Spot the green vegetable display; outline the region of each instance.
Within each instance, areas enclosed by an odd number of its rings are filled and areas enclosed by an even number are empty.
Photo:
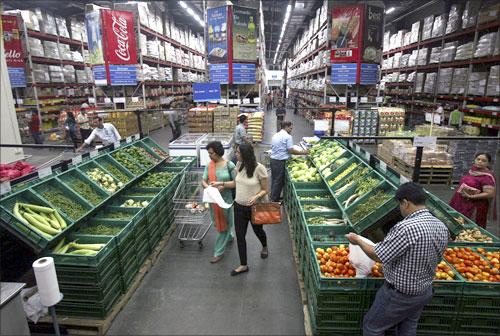
[[[134,192],[130,193],[127,193],[126,196],[155,196],[158,194],[155,192]]]
[[[356,223],[362,219],[366,216],[374,211],[387,201],[393,197],[392,195],[388,194],[381,190],[380,190],[365,200],[364,202],[357,205],[356,209],[350,217],[352,223]]]
[[[301,200],[315,200],[328,199],[332,199],[334,198],[330,195],[323,195],[321,196],[298,196],[298,199]]]
[[[57,211],[51,208],[29,204],[16,202],[13,208],[14,216],[22,223],[37,233],[45,239],[49,240],[66,228],[67,224]]]
[[[85,208],[80,204],[72,200],[67,197],[60,191],[50,186],[48,190],[42,193],[42,196],[48,201],[56,207],[60,209],[70,218],[74,220],[78,219],[82,216],[87,212]]]
[[[339,143],[331,141],[322,141],[313,146],[310,150],[309,154],[316,166],[319,167],[320,171],[327,167],[333,161],[340,157],[345,151]],[[329,175],[327,170],[327,174],[324,174],[325,176]]]
[[[122,172],[116,167],[110,163],[104,163],[103,165],[106,170],[107,170],[114,176],[119,180],[124,183],[129,181],[130,179],[127,175]]]
[[[314,212],[327,212],[335,210],[333,209],[325,206],[314,204],[306,204],[303,206],[303,210],[305,211]]]
[[[93,190],[91,186],[83,181],[76,179],[75,179],[71,181],[70,180],[69,184],[71,188],[92,204],[95,205],[99,204],[103,199],[103,197]]]
[[[134,159],[129,158],[127,154],[124,152],[119,151],[117,152],[112,154],[113,158],[114,158],[131,172],[136,175],[142,174],[141,173],[145,170],[137,164],[134,160]]]
[[[119,207],[142,207],[144,208],[148,206],[149,204],[149,202],[147,201],[135,201],[131,199],[127,200]]]
[[[129,155],[136,161],[140,164],[145,167],[151,167],[151,166],[159,161],[149,153],[143,148],[135,146],[129,146],[131,147],[124,148],[123,151]]]
[[[117,220],[125,219],[127,220],[132,218],[134,215],[134,214],[126,212],[104,212],[102,218],[111,219],[119,219]]]
[[[371,191],[371,190],[375,188],[380,184],[380,180],[377,179],[372,177],[371,177],[364,179],[360,180],[354,194],[352,195],[346,200],[343,203],[344,208],[348,207],[351,204],[357,199]]]
[[[93,168],[93,169],[86,172],[87,176],[97,183],[103,188],[110,193],[114,193],[117,189],[123,187],[123,183],[115,181],[115,179],[110,175],[105,173],[105,172],[98,168]]]
[[[93,244],[83,244],[77,243],[77,240],[71,242],[65,245],[64,242],[64,238],[52,251],[52,253],[59,254],[69,254],[76,255],[91,256],[95,256],[106,244],[95,243]]]
[[[357,163],[352,163],[352,164],[348,166],[345,170],[340,173],[333,179],[327,182],[331,186],[343,179],[343,178],[359,166],[359,164]]]
[[[370,171],[368,167],[364,167],[356,171],[348,177],[342,181],[340,181],[339,188],[335,190],[335,196],[337,197],[339,196],[345,191],[355,184],[361,179],[365,176],[370,173]]]
[[[168,158],[170,156],[167,153],[160,149],[156,147],[152,146],[151,149],[158,155],[164,158]]]
[[[154,187],[161,188],[165,187],[172,181],[175,176],[175,174],[171,172],[149,172],[138,184],[139,187]]]
[[[97,225],[85,227],[80,230],[80,233],[84,234],[97,235],[107,235],[114,236],[118,234],[123,228],[118,226],[107,226],[103,224],[99,224]]]
[[[317,182],[321,180],[318,170],[313,166],[305,159],[295,159],[291,160],[288,164],[288,168],[290,171],[291,179],[296,182]]]
[[[345,224],[343,220],[343,219],[332,218],[328,218],[323,216],[317,216],[313,217],[308,218],[308,224],[311,225],[343,225]]]

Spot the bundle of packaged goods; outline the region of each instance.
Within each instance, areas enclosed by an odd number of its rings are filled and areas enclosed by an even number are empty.
[[[378,128],[378,118],[379,114],[377,110],[354,110],[354,116],[352,128],[352,136],[376,136]],[[369,143],[375,140],[359,140],[359,142]]]
[[[415,93],[422,93],[425,79],[425,73],[416,73],[415,88]]]
[[[262,142],[263,138],[264,113],[260,111],[256,112],[250,113],[245,113],[248,117],[248,126],[247,131],[249,135],[251,135],[253,141],[256,142]],[[242,110],[240,109],[241,113],[244,109]]]
[[[425,79],[424,88],[423,92],[426,93],[434,94],[435,93],[435,89],[436,83],[437,73],[433,72],[435,73],[427,73]]]
[[[438,37],[443,35],[446,29],[447,15],[448,14],[443,14],[435,17],[432,30],[432,36],[433,38]]]
[[[434,21],[434,15],[432,15],[425,18],[424,21],[422,32],[422,40],[430,39],[432,37],[432,33]]]
[[[56,17],[55,20],[57,27],[58,35],[62,37],[69,38],[71,37],[67,28],[66,19],[62,17]]]
[[[464,29],[468,28],[473,27],[476,25],[476,19],[478,15],[481,6],[481,2],[475,1],[467,1],[467,2],[464,9],[462,17],[462,28]]]
[[[42,41],[43,45],[45,57],[55,59],[60,59],[57,42],[47,41]]]
[[[494,55],[498,32],[494,32],[492,33],[488,33],[481,36],[476,47],[476,49],[474,55],[475,59],[476,58]]]
[[[410,67],[416,66],[417,65],[417,61],[419,53],[418,50],[413,50],[409,58],[408,65]]]
[[[28,37],[28,41],[30,52],[32,56],[43,57],[45,57],[44,47],[41,40],[36,38]]]
[[[405,109],[397,107],[379,107],[378,110],[379,127],[378,134],[380,135],[384,135],[388,132],[401,129],[404,127]]]
[[[237,106],[233,107],[222,106],[218,106],[214,109],[213,124],[213,128],[215,133],[233,133],[236,126],[238,113],[239,113],[239,109]]]
[[[455,4],[451,6],[446,27],[445,34],[450,34],[456,31],[460,28],[461,24],[461,6],[457,4]]]
[[[449,42],[444,44],[443,48],[441,50],[439,61],[442,63],[446,62],[450,62],[454,60],[456,55],[457,47],[458,43],[459,42],[455,41],[453,42]]]
[[[484,96],[486,88],[486,84],[488,76],[488,72],[471,72],[469,78],[469,88],[468,93],[469,95],[473,95]]]
[[[77,21],[77,19],[73,18],[71,18],[70,25],[71,39],[87,43],[87,35],[85,23],[81,21]]]
[[[63,83],[64,81],[64,75],[63,70],[61,66],[58,66],[50,65],[49,68],[50,81],[53,83]]]
[[[473,57],[474,51],[474,42],[469,42],[458,46],[458,47],[456,51],[455,60],[455,61],[462,60],[467,60]]]
[[[61,43],[59,43],[59,55],[60,59],[65,60],[72,60],[73,58],[72,53],[70,49],[70,45]]]
[[[455,68],[453,71],[453,80],[450,93],[453,94],[461,94],[461,95],[465,94],[465,85],[467,81],[468,75],[468,68]]]
[[[213,133],[213,112],[216,106],[210,105],[212,106],[202,107],[202,106],[189,109],[187,116],[188,128],[189,132],[196,133]]]
[[[117,129],[121,136],[124,137],[130,136],[138,133],[137,116],[132,112],[124,112],[122,113],[114,112],[104,114],[104,122],[108,122],[113,124]]]
[[[431,49],[429,64],[433,64],[441,62],[440,61],[441,53],[442,49],[441,47],[435,47]]]
[[[437,86],[437,93],[440,94],[449,94],[451,89],[452,82],[453,68],[444,68],[439,70],[439,77],[438,75],[439,80]]]
[[[422,66],[427,65],[427,62],[428,48],[421,48],[418,52],[417,60],[417,64],[418,66]]]
[[[40,23],[40,32],[52,35],[57,35],[57,27],[56,22],[54,16],[53,16],[47,12],[43,12],[39,9],[35,9],[35,12],[38,18],[38,22]]]
[[[486,95],[489,96],[500,96],[500,65],[495,65],[490,68],[490,69],[487,86],[487,90]]]
[[[73,65],[65,65],[62,67],[64,79],[65,84],[66,83],[76,83],[76,76],[75,69]]]
[[[411,145],[411,140],[382,140],[382,142],[378,145],[377,150],[377,155],[384,161],[389,164],[393,164],[394,153],[400,151],[399,147],[407,147]],[[415,132],[403,131],[388,131],[383,135],[388,136],[415,136]]]

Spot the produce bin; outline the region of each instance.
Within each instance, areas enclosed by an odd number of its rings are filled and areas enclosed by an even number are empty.
[[[76,169],[72,169],[65,172],[57,177],[63,182],[71,189],[78,194],[83,198],[89,203],[95,207],[99,206],[101,204],[109,198],[109,193],[85,175]],[[75,184],[79,182],[82,184],[86,185],[86,190],[77,190],[78,185]]]
[[[64,254],[60,254],[49,252],[49,256],[54,258],[54,260],[57,265],[80,266],[86,266],[97,267],[106,260],[110,262],[116,262],[118,257],[116,245],[113,237],[105,236],[90,236],[73,233],[68,236],[66,240],[66,243],[77,240],[78,244],[84,244],[105,243],[106,245],[98,251],[95,256],[79,255],[73,255],[68,253]]]
[[[90,302],[88,303],[96,302],[104,300],[107,295],[114,289],[116,283],[119,278],[117,273],[110,273],[106,276],[101,283],[103,287],[97,286],[93,286],[73,284],[60,283],[59,287],[61,292],[64,296],[64,300],[67,302],[79,301],[80,302]]]
[[[159,145],[150,138],[148,137],[141,140],[142,143],[147,146],[152,150],[159,156],[163,158],[169,158],[169,154]]]
[[[341,209],[345,210],[346,208],[344,204],[346,202],[354,195],[359,185],[359,183],[355,183],[344,192],[337,197],[336,198],[339,204]],[[382,179],[380,179],[378,175],[374,172],[372,172],[362,179],[366,181],[369,177],[370,178],[378,180],[378,183],[372,190],[380,186],[384,183],[387,183]],[[347,206],[347,208],[356,204],[359,201],[363,198],[363,194],[353,200],[350,200],[348,205]]]
[[[104,259],[98,267],[82,266],[71,266],[59,264],[56,263],[56,268],[59,284],[67,284],[84,285],[102,287],[102,284],[106,283],[108,278],[114,278],[120,275],[120,270],[119,265],[117,262],[116,255],[110,255]]]
[[[120,181],[125,184],[129,183],[135,176],[135,175],[117,161],[110,155],[106,155],[96,159],[95,162],[109,172],[112,176]]]
[[[135,176],[138,176],[144,173],[147,169],[151,167],[149,164],[147,168],[138,163],[135,158],[134,158],[121,149],[115,151],[110,154],[112,158],[116,160],[118,163],[124,167],[131,173]]]
[[[149,146],[142,141],[138,141],[140,142],[135,142],[131,145],[137,147],[138,147],[143,149],[148,153],[154,158],[157,160],[158,160],[157,163],[165,159],[164,157],[160,155]]]
[[[475,247],[484,246],[499,247],[500,245],[500,239],[488,231],[479,226],[475,224],[467,224],[463,226],[462,225],[462,230],[470,230],[475,229],[479,230],[480,233],[492,239],[492,242],[476,242],[460,241],[462,240],[456,241],[450,242],[449,241],[448,246],[452,247],[455,246],[477,246]]]

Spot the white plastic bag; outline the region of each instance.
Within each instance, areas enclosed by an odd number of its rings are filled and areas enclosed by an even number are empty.
[[[36,287],[37,286],[21,290],[21,296],[24,310],[26,315],[29,319],[35,323],[42,317],[48,315],[48,308],[42,305],[40,300],[40,296]]]
[[[375,263],[375,261],[370,258],[361,248],[359,245],[354,245],[350,243],[349,246],[349,261],[352,266],[356,269],[356,278],[363,278],[367,276],[371,273],[371,270]],[[374,245],[374,243],[368,239],[361,237],[364,240],[369,244]]]

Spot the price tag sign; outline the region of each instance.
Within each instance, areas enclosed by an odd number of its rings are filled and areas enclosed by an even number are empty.
[[[113,144],[115,150],[116,149],[120,147],[120,142],[118,141]]]
[[[253,100],[255,104],[259,104],[260,102],[260,97],[257,97],[253,99]]]
[[[234,104],[240,105],[241,104],[241,100],[239,99],[234,99]]]
[[[378,103],[382,103],[383,101],[383,97],[376,97],[376,102]]]
[[[361,103],[368,103],[368,97],[361,97],[360,100]]]
[[[349,145],[352,149],[353,147],[353,141],[351,140],[349,140]]]
[[[243,104],[250,104],[250,99],[249,98],[245,98],[244,100],[243,98]]]
[[[106,104],[110,104],[112,102],[110,98],[106,97],[105,99],[104,97],[104,103]]]
[[[350,100],[351,103],[356,103],[358,99],[358,97],[351,97]]]
[[[67,89],[68,95],[70,96],[74,96],[75,94],[75,90],[73,89]]]
[[[416,136],[415,138],[414,136],[413,146],[418,147],[434,148],[436,147],[437,137],[429,136],[420,137],[422,136]]]
[[[140,138],[140,134],[138,133],[134,135],[135,140],[139,140]]]
[[[44,178],[51,175],[52,173],[52,171],[51,167],[47,167],[38,170],[38,175],[40,179]]]
[[[82,162],[82,155],[79,155],[73,158],[72,159],[72,163],[73,165],[77,165]]]
[[[131,143],[132,142],[132,138],[129,136],[130,137],[126,137],[126,143]]]
[[[358,152],[360,152],[360,146],[356,144],[355,146],[355,150]]]
[[[337,101],[337,97],[329,97],[329,102],[332,103],[336,103]]]
[[[93,150],[95,151],[91,151],[90,154],[90,158],[94,158],[94,157],[98,156],[98,150]]]
[[[90,98],[89,96],[88,101],[90,104],[95,104],[95,98],[91,97]]]
[[[11,191],[11,188],[10,181],[5,181],[1,183],[0,184],[0,195],[3,195]]]
[[[380,168],[385,174],[387,171],[387,164],[385,162],[381,161],[380,162]]]
[[[24,103],[23,99],[16,99],[16,103],[19,105],[22,105]]]
[[[225,98],[221,98],[220,103],[225,105],[226,103],[227,105],[227,100]]]
[[[139,97],[133,97],[132,96],[131,101],[135,103],[139,102]]]
[[[411,180],[406,177],[402,175],[400,175],[400,184],[405,184],[403,183],[411,182],[409,181]]]
[[[367,161],[370,161],[370,158],[371,156],[369,152],[365,152],[365,157]]]
[[[339,102],[344,103],[348,102],[347,101],[347,98],[345,97],[339,97]]]
[[[112,100],[114,100],[114,103],[125,103],[126,99],[125,101],[125,97],[116,97]]]

